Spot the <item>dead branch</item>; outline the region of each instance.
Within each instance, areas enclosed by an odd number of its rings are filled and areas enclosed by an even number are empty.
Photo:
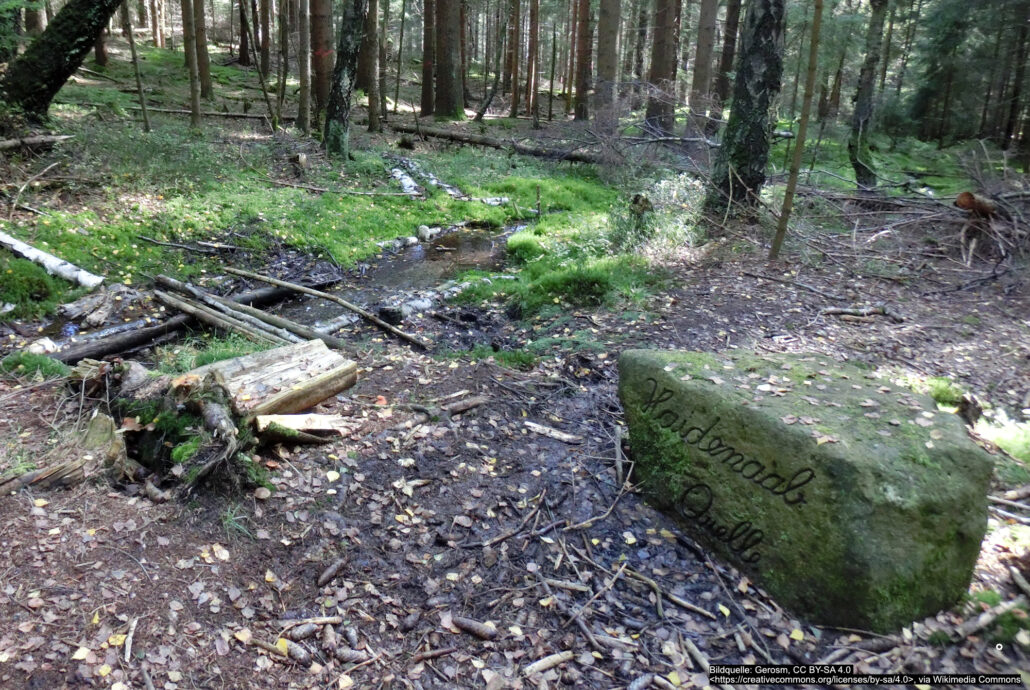
[[[796,281],[783,279],[771,276],[743,271],[742,274],[752,277],[795,286],[826,298],[837,301],[843,301],[847,299],[846,297],[826,292],[812,286]]]
[[[47,148],[64,141],[73,138],[71,135],[40,135],[13,139],[0,140],[0,151],[3,151],[20,148],[30,149],[35,148]]]
[[[821,309],[819,315],[829,315],[867,317],[879,315],[889,318],[892,322],[897,323],[904,321],[904,318],[891,310],[885,305],[881,305],[851,308],[842,308],[832,307]]]

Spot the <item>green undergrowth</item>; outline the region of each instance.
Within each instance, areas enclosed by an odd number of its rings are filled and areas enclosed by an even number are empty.
[[[986,415],[977,422],[975,429],[978,435],[995,444],[1006,452],[1008,456],[1000,455],[996,457],[996,474],[1005,486],[1014,487],[1030,483],[1030,421],[1019,422],[1011,419],[1001,410],[993,410],[989,416]]]
[[[185,340],[174,345],[158,347],[155,351],[155,361],[160,372],[171,374],[183,373],[205,365],[238,357],[268,349],[269,346],[260,345],[235,334],[220,336],[203,334]]]
[[[497,363],[510,369],[527,370],[532,369],[537,363],[539,359],[536,355],[526,350],[495,350],[489,345],[478,345],[468,351],[463,352],[455,351],[444,353],[444,357],[463,358],[469,358],[474,361],[482,360],[493,357]]]
[[[17,380],[30,379],[47,379],[62,378],[70,374],[70,368],[64,363],[44,355],[25,352],[17,352],[0,359],[0,373],[3,377]]]

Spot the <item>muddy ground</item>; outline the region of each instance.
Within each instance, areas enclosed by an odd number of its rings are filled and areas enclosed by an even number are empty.
[[[631,347],[817,352],[928,375],[948,375],[979,395],[1018,414],[1030,390],[1030,290],[1026,274],[938,258],[907,284],[863,275],[854,264],[836,261],[792,275],[767,267],[755,254],[733,254],[728,241],[718,248],[666,257],[670,287],[633,311],[570,308],[550,318],[514,322],[502,310],[439,303],[409,316],[404,326],[438,344],[432,352],[420,353],[360,323],[345,330],[361,367],[357,386],[317,407],[352,419],[351,435],[326,447],[272,447],[259,454],[277,488],[268,499],[199,491],[187,502],[153,503],[134,487],[97,477],[68,490],[0,496],[0,686],[7,688],[118,687],[193,688],[704,687],[703,663],[812,663],[828,659],[856,664],[856,672],[1007,672],[1028,667],[1028,653],[1015,644],[996,645],[982,630],[943,645],[940,637],[981,610],[958,608],[886,638],[858,631],[816,627],[796,619],[735,570],[712,559],[670,520],[647,505],[633,484],[632,458],[618,447],[623,422],[616,391],[618,353]],[[82,423],[82,402],[58,386],[0,384],[0,436],[32,457],[42,456],[54,429]],[[1010,524],[994,516],[972,587],[1016,596],[1008,566],[1030,572],[1030,563],[1016,561]],[[298,642],[309,658],[285,659],[253,642],[272,643],[300,618],[340,617],[332,633],[359,654],[342,661],[323,652],[319,632]],[[476,345],[515,350],[545,338],[557,338],[532,369],[523,371],[455,354]],[[839,293],[855,304],[887,304],[904,319],[898,324],[879,316],[853,322],[819,314]],[[419,409],[479,394],[488,401],[460,415],[427,418]],[[524,675],[526,665],[565,650],[569,658],[542,674]],[[535,432],[527,421],[575,436],[561,441]],[[321,587],[317,582],[329,565],[339,562],[339,572]],[[344,281],[352,287],[363,278],[360,268]],[[744,227],[736,239],[753,243]]]

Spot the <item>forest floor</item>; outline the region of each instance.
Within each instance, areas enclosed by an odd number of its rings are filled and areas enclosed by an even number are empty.
[[[422,142],[403,154],[475,196],[512,195],[503,210],[432,194],[424,201],[387,197],[358,200],[291,188],[262,207],[254,198],[272,195],[266,177],[314,186],[350,184],[308,146],[232,125],[209,135],[256,174],[252,180],[221,170],[254,207],[242,221],[220,187],[200,191],[177,178],[179,201],[107,176],[104,187],[31,191],[24,204],[57,203],[52,236],[33,212],[11,213],[14,226],[57,243],[64,233],[77,241],[102,227],[142,265],[131,272],[93,244],[70,245],[89,266],[136,286],[159,267],[229,291],[217,268],[220,260],[300,279],[312,266],[343,265],[343,288],[410,296],[405,286],[367,286],[367,276],[388,276],[405,257],[375,245],[424,223],[492,222],[497,263],[457,277],[474,283],[461,301],[437,303],[409,316],[403,326],[436,344],[421,353],[359,322],[344,332],[360,368],[357,386],[317,406],[351,420],[350,436],[323,447],[269,447],[258,453],[275,491],[242,495],[202,489],[187,502],[153,503],[135,486],[96,478],[66,490],[0,496],[0,547],[9,557],[0,567],[0,686],[16,688],[103,687],[211,688],[706,687],[705,663],[855,663],[856,673],[1011,673],[1029,668],[1025,608],[995,609],[1021,594],[1008,568],[1030,574],[1030,525],[993,512],[968,602],[889,636],[815,626],[795,618],[739,572],[711,558],[670,519],[648,505],[634,484],[616,389],[618,353],[632,347],[822,353],[864,366],[877,376],[972,392],[1013,419],[1030,404],[1030,282],[1025,265],[960,260],[950,225],[905,220],[943,211],[918,199],[904,212],[839,192],[805,192],[785,265],[765,263],[768,222],[698,218],[688,234],[659,234],[631,259],[612,259],[606,244],[590,255],[568,245],[612,237],[597,226],[618,226],[623,198],[590,173],[551,171],[553,165]],[[25,378],[0,380],[0,473],[49,460],[86,415],[80,398],[52,383]],[[299,641],[309,657],[286,660],[253,643],[271,643],[302,619],[339,615],[332,631],[362,655],[342,661],[322,652],[316,636]],[[214,260],[134,243],[116,231],[122,222],[168,239],[250,242],[240,253]],[[695,186],[640,183],[670,226],[694,200]],[[397,192],[377,160],[395,136],[356,140],[362,183],[383,176],[378,192]],[[1026,464],[996,448],[995,494],[1030,483]],[[52,326],[52,319],[28,313],[0,330],[12,350]],[[487,402],[452,418],[426,418],[413,408],[476,394]],[[887,304],[900,322],[876,315],[848,320],[821,312],[825,307]],[[150,366],[188,357],[196,344],[178,342],[136,354]],[[304,179],[290,177],[289,154],[308,150],[314,162]],[[350,238],[316,239],[339,216],[358,228]],[[569,653],[552,669],[526,677],[526,665],[558,652]],[[584,298],[589,271],[621,274]],[[565,433],[561,440],[534,430],[527,421]],[[318,579],[335,562],[339,573],[319,587]],[[543,215],[529,213],[542,186]],[[85,143],[87,164],[103,159]],[[182,142],[167,133],[166,152]],[[311,301],[288,307],[302,315]],[[313,224],[293,231],[298,217]]]

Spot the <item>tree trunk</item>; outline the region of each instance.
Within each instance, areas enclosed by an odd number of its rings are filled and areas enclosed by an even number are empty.
[[[592,54],[593,32],[590,0],[579,0],[579,13],[576,49],[576,89],[574,105],[574,120],[583,122],[589,118],[588,100],[591,87],[592,67]]]
[[[838,115],[840,110],[840,103],[842,88],[843,74],[843,70],[847,53],[848,46],[846,43],[841,53],[837,68],[833,79],[828,106],[828,116],[835,119]]]
[[[403,62],[407,6],[407,0],[402,0],[399,38],[398,43],[397,66],[397,70],[394,101],[394,112],[397,112],[399,101],[399,92],[403,69]]]
[[[183,45],[189,77],[191,124],[192,128],[199,128],[201,124],[200,83],[199,79],[195,29],[194,24],[194,1],[201,2],[203,0],[181,0],[183,32]]]
[[[436,88],[434,114],[438,117],[456,120],[464,119],[464,96],[460,52],[460,34],[461,30],[460,11],[460,0],[436,0]]]
[[[780,215],[778,219],[777,230],[769,254],[769,261],[776,261],[787,230],[800,169],[810,115],[818,61],[818,51],[823,5],[823,0],[814,0],[813,14],[805,88],[796,144],[794,151]]]
[[[379,70],[379,35],[378,26],[379,0],[367,0],[368,6],[364,24],[364,34],[359,52],[358,71],[354,87],[360,89],[361,70],[362,66],[361,61],[363,53],[367,61],[365,65],[367,82],[365,88],[368,101],[368,132],[381,132],[382,128],[380,112],[380,98],[378,74]]]
[[[259,0],[260,28],[260,36],[258,40],[259,46],[259,56],[261,73],[265,75],[269,75],[271,64],[271,8],[272,0]]]
[[[883,39],[883,28],[889,0],[870,0],[871,12],[865,43],[865,57],[860,73],[852,121],[852,126],[848,146],[849,157],[860,189],[868,189],[875,186],[877,178],[868,143],[874,108],[873,100],[875,87],[875,81]]]
[[[137,0],[136,10],[137,16],[137,25],[145,28],[149,26],[148,4],[146,0]]]
[[[741,0],[727,0],[724,39],[719,64],[712,96],[713,116],[708,122],[708,127],[706,131],[710,134],[714,134],[722,117],[724,107],[731,94],[731,84],[730,75],[733,71],[741,5]]]
[[[570,0],[570,29],[569,34],[570,38],[567,45],[568,53],[567,68],[565,77],[563,82],[565,97],[565,110],[566,118],[570,111],[571,111],[575,77],[575,62],[577,39],[578,20],[579,0]]]
[[[680,14],[680,0],[655,0],[654,25],[649,79],[650,90],[645,117],[645,127],[653,133],[668,136],[672,134],[675,121],[675,86]]]
[[[896,85],[896,94],[900,95],[902,88],[906,71],[919,22],[921,16],[921,12],[924,0],[917,0],[916,6],[910,15],[902,50],[901,61],[898,73]]]
[[[385,122],[387,118],[387,93],[386,74],[388,58],[388,34],[390,18],[390,0],[383,0],[383,18],[380,27],[380,33],[378,43],[378,89],[380,108],[380,120]]]
[[[106,41],[105,37],[106,31],[106,27],[97,37],[94,46],[94,58],[95,62],[98,66],[105,67],[108,65],[108,57],[106,47]]]
[[[1028,47],[1028,34],[1030,34],[1030,6],[1023,2],[1017,9],[1017,18],[1019,30],[1016,48],[1016,59],[1015,72],[1010,99],[1009,115],[1006,124],[1004,137],[1002,143],[1003,151],[1008,149],[1016,132],[1016,127],[1020,110],[1022,89],[1026,66]]]
[[[992,95],[997,76],[997,65],[1000,53],[1000,49],[1006,26],[1000,23],[995,38],[992,58],[990,64],[990,70],[987,81],[986,92],[983,101],[980,120],[977,137],[982,138],[986,136],[987,117],[990,110]]]
[[[717,158],[707,201],[708,207],[721,208],[732,202],[756,203],[765,180],[769,146],[769,109],[773,99],[780,89],[783,69],[782,40],[784,17],[784,0],[752,0],[748,6],[744,24],[730,116]]]
[[[298,14],[298,31],[299,39],[297,52],[299,79],[299,92],[298,115],[296,124],[305,136],[310,134],[311,126],[310,116],[311,106],[311,67],[310,34],[310,9],[309,0],[297,0]]]
[[[330,37],[332,25],[331,0],[310,0],[311,46],[313,81],[313,91],[316,117],[327,108],[330,91],[330,72],[333,67],[333,55]]]
[[[247,4],[246,0],[239,0],[240,35],[239,52],[239,66],[247,67],[251,65],[249,38],[250,32],[246,9]]]
[[[617,118],[616,103],[616,90],[618,59],[618,36],[621,19],[620,0],[601,0],[598,19],[597,90],[596,103],[599,115],[603,113],[613,127]]]
[[[10,105],[20,108],[30,120],[41,121],[46,115],[51,101],[67,80],[82,63],[104,28],[120,4],[122,0],[70,0],[54,18],[42,35],[30,44],[25,52],[10,63],[0,82],[0,97]]]
[[[197,65],[200,82],[200,93],[201,97],[208,100],[213,99],[213,87],[210,66],[210,59],[208,49],[205,10],[203,0],[194,0],[194,24]]]
[[[690,104],[691,118],[694,128],[699,132],[707,129],[705,118],[711,102],[709,95],[711,83],[711,71],[714,49],[716,25],[720,0],[701,0],[699,21],[690,95]]]
[[[510,117],[517,117],[520,103],[520,83],[521,42],[522,36],[521,26],[522,21],[520,0],[512,0],[509,30],[509,53],[511,60],[510,68],[512,100],[511,104]]]
[[[46,28],[47,21],[45,11],[41,9],[25,9],[25,26],[26,34],[31,37],[39,36]]]
[[[423,0],[423,50],[421,96],[420,110],[422,116],[433,115],[435,103],[435,70],[436,32],[435,28],[436,12],[435,3],[439,0]]]
[[[378,69],[378,27],[379,23],[378,12],[378,0],[369,0],[369,6],[365,20],[363,37],[358,59],[357,74],[355,84],[355,88],[369,94],[372,88],[372,83],[376,77]]]
[[[527,112],[532,113],[536,106],[538,86],[539,60],[539,0],[530,0],[529,23],[529,39],[526,64],[527,68],[525,103]]]
[[[323,144],[328,154],[340,156],[345,160],[349,157],[349,132],[352,94],[354,89],[357,62],[367,8],[367,0],[346,0],[343,5],[343,15],[341,19],[336,55],[336,59],[331,81],[331,87],[327,104]]]
[[[160,11],[158,7],[159,0],[150,0],[150,23],[152,38],[152,44],[156,47],[162,47],[162,39],[160,25]]]
[[[636,38],[634,47],[633,70],[634,83],[633,90],[633,97],[631,105],[631,110],[638,110],[643,104],[643,96],[645,73],[644,57],[648,33],[648,9],[649,3],[645,0],[640,0],[637,14],[636,27]]]
[[[878,92],[882,94],[885,88],[886,76],[891,58],[891,51],[896,13],[896,4],[891,7],[887,28],[887,31],[883,45],[880,74]]]
[[[276,104],[274,124],[282,123],[282,112],[286,96],[286,85],[289,69],[289,0],[280,0],[278,7],[278,14],[277,18],[279,37],[279,54],[277,74],[276,97]],[[204,0],[194,0],[195,3],[200,3]]]

